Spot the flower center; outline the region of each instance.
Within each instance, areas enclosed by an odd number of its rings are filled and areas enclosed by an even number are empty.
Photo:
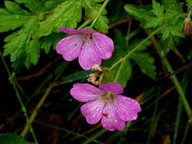
[[[83,35],[82,33],[83,40],[86,41],[92,39],[92,34],[84,33]]]
[[[110,92],[106,92],[108,93],[101,94],[103,95],[101,96],[103,100],[107,103],[110,103],[108,102],[113,101],[114,97],[114,94]]]

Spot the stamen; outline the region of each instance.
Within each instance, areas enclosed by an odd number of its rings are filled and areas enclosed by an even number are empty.
[[[107,113],[103,113],[103,116],[108,117],[108,114]]]

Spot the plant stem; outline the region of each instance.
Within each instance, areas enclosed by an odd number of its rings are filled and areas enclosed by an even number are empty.
[[[1,52],[0,50],[0,55],[2,60],[7,72],[10,79],[10,83],[12,84],[16,94],[17,98],[18,99],[21,106],[21,110],[22,110],[27,122],[27,123],[29,126],[30,131],[36,144],[38,144],[35,134],[29,119],[26,108],[23,102],[19,93],[16,85],[15,82],[14,78],[13,78],[11,73],[5,61]]]
[[[44,94],[37,105],[36,106],[31,115],[29,120],[31,124],[33,121],[34,121],[40,109],[44,103],[44,102],[52,89],[54,86],[52,85],[50,85],[46,90]],[[25,127],[21,133],[22,136],[25,136],[27,133],[29,129],[30,125],[28,125],[28,122]],[[63,71],[61,71],[56,77],[54,80],[55,81],[59,78]]]
[[[149,39],[154,35],[159,32],[163,27],[164,29],[164,26],[163,26],[159,28],[150,34],[149,34],[147,38],[146,38],[142,41],[133,49],[124,57],[120,59],[115,63],[113,64],[109,70],[113,69],[116,65],[127,58],[133,53],[142,45]]]
[[[105,1],[101,7],[96,17],[92,23],[90,27],[91,28],[92,28],[96,21],[97,21],[103,10],[109,1],[110,0],[105,0]]]
[[[175,86],[177,91],[181,98],[183,102],[185,110],[186,111],[189,118],[190,120],[191,118],[191,109],[188,102],[187,101],[185,94],[176,76],[174,74],[171,78]],[[166,57],[163,57],[163,59],[161,55],[160,50],[161,48],[158,43],[156,39],[154,39],[156,38],[152,36],[151,39],[153,43],[153,45],[154,45],[156,49],[158,54],[159,54],[160,58],[162,58],[162,60],[162,61],[166,68],[169,72],[173,72],[173,70],[169,62]]]
[[[189,118],[191,119],[191,109],[187,100],[184,92],[176,76],[174,74],[171,78],[175,86],[177,91],[181,98],[183,102],[184,106],[185,109]],[[166,67],[169,72],[173,72],[173,70],[169,62],[165,56],[163,59],[163,60]]]

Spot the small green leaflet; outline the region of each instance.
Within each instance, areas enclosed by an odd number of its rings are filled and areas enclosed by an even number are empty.
[[[41,37],[40,41],[41,43],[41,49],[45,49],[43,50],[48,54],[49,51],[52,45],[53,45],[53,49],[55,49],[57,42],[62,39],[62,38],[66,36],[66,34],[62,33],[51,33],[51,34],[47,36]]]
[[[91,19],[93,21],[97,15],[99,10],[100,9],[102,5],[97,3],[96,2],[98,1],[93,2],[92,0],[85,0],[83,7],[84,7],[85,11],[86,18],[87,17],[89,18],[85,20],[88,21]],[[106,9],[104,9],[101,14],[100,16],[94,25],[94,28],[99,29],[101,32],[106,33],[108,32],[108,27],[107,23],[109,22],[107,17],[105,16],[107,13]]]
[[[38,13],[42,8],[43,10],[43,4],[45,3],[38,0],[33,1],[35,0],[15,0],[16,2],[20,4],[24,4],[26,7],[27,8],[33,13]]]
[[[15,69],[15,71],[16,71],[24,65],[28,68],[30,68],[31,63],[36,64],[38,60],[40,51],[40,47],[39,49],[40,44],[38,39],[32,39],[32,36],[38,25],[38,21],[36,17],[31,17],[27,23],[19,30],[7,36],[5,39],[6,44],[4,46],[5,50],[4,51],[4,56],[8,55],[9,53],[11,56],[10,60],[11,58],[12,65]]]
[[[1,18],[0,27],[0,32],[6,32],[10,30],[13,30],[24,25],[30,18],[30,13],[29,13],[26,11],[22,9],[21,8],[21,7],[14,2],[6,1],[5,2],[6,9],[0,8],[0,20]]]
[[[169,44],[169,49],[167,48],[168,49],[163,48],[162,51],[162,52],[165,56],[169,50],[174,48],[176,45],[176,41],[174,42],[172,42],[178,38],[176,37],[184,37],[182,30],[183,26],[183,18],[180,16],[182,12],[182,4],[181,4],[175,0],[165,1],[167,0],[162,0],[162,5],[154,0],[152,2],[152,6],[151,8],[144,6],[138,6],[130,5],[125,5],[125,10],[131,15],[135,16],[135,18],[141,22],[141,26],[145,28],[154,28],[156,29],[163,26],[164,28],[158,33],[161,33],[163,43],[167,43],[168,46]],[[167,41],[169,40],[167,39],[171,39],[172,41]]]
[[[107,76],[108,77],[107,82],[107,83],[116,82],[120,83],[123,87],[126,87],[126,85],[131,76],[132,72],[132,67],[130,63],[129,59],[121,59],[121,62],[114,66],[113,69],[112,68]]]
[[[155,69],[156,69],[154,65],[153,66],[154,60],[148,53],[143,52],[139,52],[139,53],[136,52],[132,54],[131,53],[130,58],[139,65],[140,69],[142,72],[143,73],[150,77],[150,78],[154,79],[156,78],[156,74]]]
[[[57,29],[60,27],[66,27],[75,28],[77,27],[77,23],[81,21],[82,13],[82,4],[81,0],[68,0],[60,4],[53,10],[51,14],[49,14],[45,20],[41,22],[39,30],[35,33],[34,37],[36,37],[38,38],[42,36],[46,36],[50,34],[54,31],[58,31]]]
[[[156,74],[155,70],[156,70],[155,66],[153,65],[154,61],[154,58],[150,56],[147,52],[144,52],[145,49],[150,45],[151,41],[147,41],[136,50],[138,51],[136,51],[130,55],[130,59],[134,61],[140,68],[141,72],[145,74],[151,78],[154,79],[156,78]],[[137,39],[135,40],[131,43],[129,47],[129,51],[135,48],[142,40],[139,40]]]
[[[10,134],[12,133],[8,134],[0,134],[0,143],[3,144],[33,144],[35,143],[28,142],[21,136],[20,136],[16,134]]]

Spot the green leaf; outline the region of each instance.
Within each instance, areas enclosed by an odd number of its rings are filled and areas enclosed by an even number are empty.
[[[38,0],[15,0],[16,2],[20,4],[24,4],[29,10],[35,13],[37,13],[39,10],[40,9],[44,8],[41,6],[41,2]]]
[[[108,79],[106,83],[116,82],[120,83],[123,87],[126,87],[126,85],[131,76],[132,72],[132,69],[129,59],[122,59],[122,61],[111,69],[107,77],[108,77]]]
[[[165,47],[161,50],[164,55],[166,55],[168,51],[177,45],[175,44],[179,37],[184,37],[182,30],[183,28],[183,18],[181,17],[182,9],[182,4],[180,3],[176,0],[169,0],[171,1],[162,0],[163,5],[162,5],[154,0],[152,2],[152,7],[148,7],[149,9],[148,8],[147,10],[145,6],[139,6],[127,5],[125,6],[125,10],[130,14],[134,16],[135,16],[135,18],[141,22],[141,26],[145,28],[153,28],[157,29],[163,26],[165,27],[158,33],[161,33],[161,41],[166,41],[164,42],[160,42],[164,44],[167,43],[169,46],[168,45],[166,49]]]
[[[13,30],[24,25],[30,18],[30,16],[17,14],[12,14],[5,9],[0,8],[0,20],[1,18],[0,27],[0,32],[5,32],[11,30]]]
[[[0,134],[0,140],[1,144],[33,144],[35,143],[28,142],[22,137],[16,134]]]
[[[164,15],[164,7],[159,4],[161,3],[159,3],[154,0],[152,2],[152,4],[153,10],[152,10],[154,14],[158,17],[160,17]]]
[[[27,48],[25,50],[27,55],[29,55],[26,57],[30,57],[30,62],[35,65],[36,65],[38,60],[40,56],[40,46],[39,48],[40,44],[40,43],[38,39],[34,39],[36,40],[30,40],[28,44],[25,48]]]
[[[183,11],[183,7],[182,9],[183,4],[178,2],[178,0],[168,0],[170,1],[165,0],[161,0],[162,4],[167,12],[170,13],[175,13],[179,14]]]
[[[150,12],[151,8],[151,6],[135,6],[130,4],[126,4],[124,7],[125,11],[129,14],[134,16],[137,20],[144,21],[146,20],[144,19],[148,19],[150,14],[152,14],[152,12]]]
[[[75,81],[84,79],[89,77],[89,74],[93,73],[95,71],[90,70],[88,71],[83,70],[73,73],[61,78],[62,82],[61,83],[63,84],[70,83]]]
[[[136,62],[139,66],[141,71],[148,76],[153,79],[157,78],[156,77],[155,66],[153,65],[154,61],[153,57],[151,57],[148,53],[142,52],[136,52],[132,54],[131,53],[130,57],[132,60]]]
[[[97,3],[97,1],[86,0],[83,6],[85,10],[85,14],[87,18],[86,22],[87,20],[88,22],[91,18],[92,22],[96,17],[102,5]],[[96,29],[99,29],[101,32],[106,33],[108,32],[108,25],[107,23],[109,22],[107,17],[106,16],[107,12],[106,9],[104,9],[101,14],[97,21],[96,22],[93,27]]]
[[[158,26],[161,26],[162,25],[164,21],[164,17],[159,17],[161,18],[153,18],[147,19],[145,25],[144,23],[144,28],[154,27],[154,28]]]
[[[56,45],[58,42],[60,40],[66,36],[64,33],[53,33],[49,35],[44,37],[41,37],[40,42],[41,40],[41,48],[45,50],[44,51],[48,54],[49,51],[52,45],[53,45],[53,49],[55,49]]]
[[[10,59],[14,68],[15,71],[17,71],[24,65],[28,68],[30,67],[31,63],[34,64],[36,64],[38,60],[40,51],[40,43],[38,39],[33,39],[32,36],[38,27],[39,26],[39,22],[36,17],[31,17],[31,19],[19,30],[7,36],[5,39],[6,44],[4,46],[5,49],[3,54],[5,56],[9,54],[11,55]]]
[[[20,5],[17,4],[17,3],[9,1],[5,1],[5,5],[6,9],[10,12],[8,13],[14,14],[27,15],[31,15],[29,12],[21,8]]]
[[[48,11],[47,18],[43,21],[41,22],[41,26],[34,36],[37,37],[45,36],[48,35],[54,31],[58,31],[57,29],[60,27],[65,27],[76,28],[77,24],[77,23],[81,21],[82,11],[81,0],[66,0],[66,1],[60,4],[53,10],[51,14]]]
[[[162,50],[161,48],[161,53],[163,57],[166,56],[167,53],[171,50],[176,47],[176,46],[179,42],[179,38],[176,36],[171,36],[167,38],[166,39],[161,41],[160,43]]]
[[[172,36],[184,37],[183,33],[181,28],[176,26],[168,26],[161,32],[163,32],[162,39],[163,40],[164,40]]]

